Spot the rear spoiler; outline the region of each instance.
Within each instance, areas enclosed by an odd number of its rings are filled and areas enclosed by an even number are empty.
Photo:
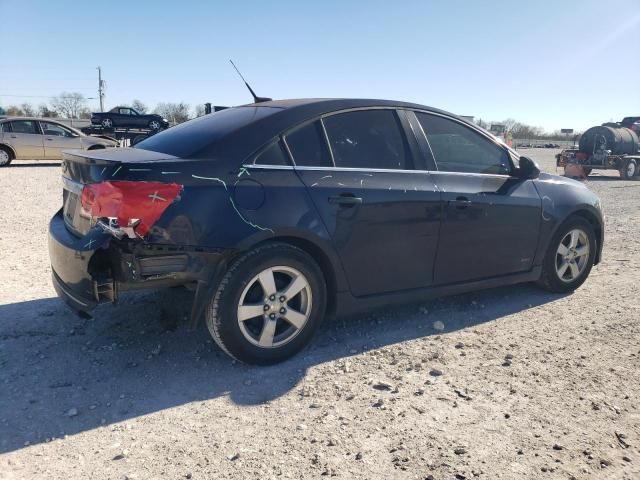
[[[79,150],[63,151],[63,161],[93,165],[100,165],[107,166],[120,163],[134,164],[181,160],[180,158],[172,155],[135,148],[119,148],[115,149]]]

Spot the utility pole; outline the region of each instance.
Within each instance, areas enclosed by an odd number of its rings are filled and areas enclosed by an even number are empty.
[[[104,94],[105,83],[102,79],[101,74],[101,67],[99,66],[97,67],[98,73],[98,92],[100,104],[100,111],[104,111],[104,100],[105,92]]]

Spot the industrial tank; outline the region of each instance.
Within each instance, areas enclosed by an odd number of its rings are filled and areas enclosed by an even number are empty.
[[[610,150],[612,155],[621,155],[638,153],[640,146],[640,141],[636,132],[628,128],[615,124],[608,123],[601,126],[596,126],[589,129],[581,136],[579,143],[579,150],[585,153],[592,154],[601,149]]]

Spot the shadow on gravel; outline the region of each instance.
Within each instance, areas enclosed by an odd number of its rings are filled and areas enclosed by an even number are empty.
[[[59,162],[36,161],[38,162],[18,162],[14,161],[8,168],[17,168],[30,167],[28,168],[37,167],[60,167],[61,163]]]
[[[180,289],[159,292],[130,294],[116,307],[101,306],[91,321],[74,317],[55,297],[0,306],[0,454],[65,435],[69,435],[186,404],[225,396],[238,405],[254,405],[275,399],[294,389],[311,367],[336,359],[401,342],[470,327],[561,298],[528,285],[522,285],[437,300],[422,304],[390,309],[351,319],[328,321],[309,347],[289,361],[270,367],[250,367],[231,361],[211,340],[204,325],[193,331],[185,327],[191,293]],[[444,325],[443,332],[433,329],[436,320]]]

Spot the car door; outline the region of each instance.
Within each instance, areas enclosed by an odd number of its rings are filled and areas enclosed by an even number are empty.
[[[43,133],[44,141],[44,154],[46,159],[57,160],[61,159],[63,150],[82,149],[81,137],[70,130],[59,124],[46,121],[40,121],[40,125]]]
[[[433,281],[438,285],[475,280],[531,270],[538,238],[541,219],[541,200],[532,180],[524,180],[516,177],[509,151],[489,136],[457,119],[434,113],[416,112],[416,119],[421,128],[419,136],[437,165],[437,171],[433,173],[434,182],[442,193],[444,211]]]
[[[43,134],[42,136],[37,120],[24,120],[13,120],[4,124],[4,140],[8,145],[12,147],[16,155],[16,159],[44,159]]]
[[[414,162],[416,146],[415,139],[405,136],[403,112],[399,113],[392,109],[366,109],[333,114],[306,124],[288,133],[284,139],[295,163],[295,169],[305,185],[329,233],[343,265],[352,295],[361,296],[428,286],[434,281],[432,276],[440,222],[440,196],[428,171],[415,169]]]

